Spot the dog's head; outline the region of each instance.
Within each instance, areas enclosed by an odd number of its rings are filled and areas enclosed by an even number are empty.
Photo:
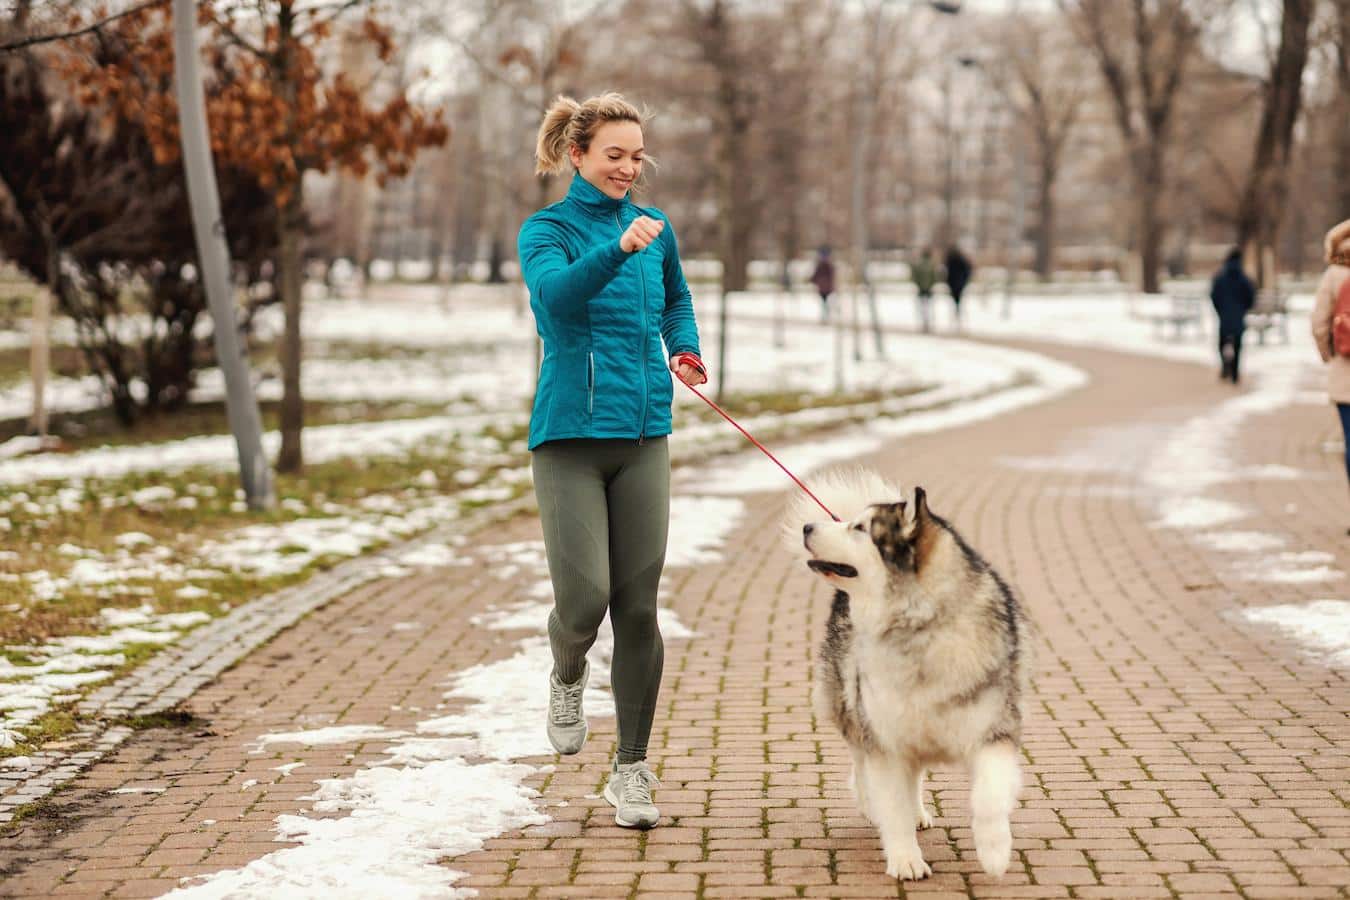
[[[915,578],[932,544],[935,529],[939,528],[929,511],[924,489],[915,487],[912,504],[903,500],[873,503],[852,519],[840,522],[814,521],[802,525],[802,541],[809,555],[807,565],[832,585],[854,596],[860,593],[881,596],[896,579]]]

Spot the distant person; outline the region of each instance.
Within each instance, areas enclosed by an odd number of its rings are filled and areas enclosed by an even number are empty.
[[[954,319],[958,330],[961,325],[961,301],[963,293],[968,285],[973,273],[973,266],[969,258],[961,251],[957,245],[952,245],[947,252],[945,260],[945,271],[946,279],[954,306]]]
[[[818,251],[816,266],[810,278],[819,293],[821,301],[821,322],[827,321],[829,313],[829,299],[836,289],[835,267],[831,257],[831,251],[829,247],[823,245]]]
[[[937,273],[930,248],[926,247],[921,250],[920,258],[910,263],[911,277],[916,288],[919,318],[921,330],[926,334],[932,331],[932,292],[937,280]]]
[[[1242,250],[1234,247],[1229,253],[1219,271],[1213,279],[1210,296],[1219,319],[1219,349],[1221,364],[1221,379],[1237,384],[1239,380],[1239,367],[1242,339],[1245,328],[1245,317],[1255,303],[1255,288],[1252,282],[1242,270]]]
[[[1350,220],[1345,220],[1331,229],[1325,237],[1325,257],[1328,264],[1317,289],[1315,305],[1311,318],[1312,334],[1322,360],[1328,365],[1328,398],[1336,405],[1345,438],[1345,462],[1347,474],[1350,479]]]

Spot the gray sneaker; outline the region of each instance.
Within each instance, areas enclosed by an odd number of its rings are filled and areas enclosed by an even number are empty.
[[[577,682],[569,684],[560,681],[555,673],[550,673],[550,694],[547,733],[553,747],[559,754],[570,755],[578,753],[587,738],[588,730],[582,704],[583,696],[589,673],[589,665],[587,661]]]
[[[659,819],[659,811],[652,801],[651,790],[660,783],[644,761],[639,761],[630,764],[618,765],[612,770],[604,791],[604,798],[616,808],[615,823],[622,827],[647,829],[655,826]]]

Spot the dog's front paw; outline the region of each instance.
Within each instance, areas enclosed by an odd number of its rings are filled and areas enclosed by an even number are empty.
[[[916,817],[917,829],[920,830],[931,828],[933,824],[933,820],[931,815],[921,800],[916,811]]]
[[[891,854],[887,854],[887,865],[886,874],[901,880],[921,880],[932,874],[931,868],[924,860],[918,846]]]

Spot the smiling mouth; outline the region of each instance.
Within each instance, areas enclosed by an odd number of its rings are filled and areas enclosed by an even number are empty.
[[[858,576],[858,569],[848,564],[818,559],[811,559],[807,561],[807,566],[812,570],[823,575],[833,575],[848,578],[852,578]]]

